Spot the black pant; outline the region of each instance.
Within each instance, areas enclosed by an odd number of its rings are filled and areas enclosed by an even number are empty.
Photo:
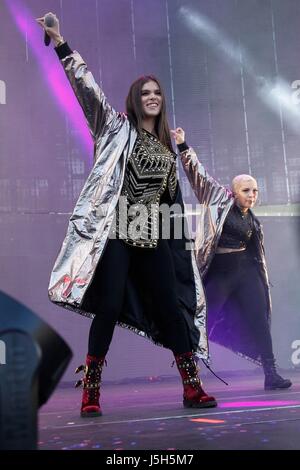
[[[176,280],[173,262],[167,240],[159,240],[157,248],[153,249],[133,247],[118,239],[109,239],[98,268],[97,281],[99,292],[100,303],[97,314],[93,320],[90,330],[88,353],[98,357],[106,355],[110,345],[116,323],[121,313],[124,300],[127,279],[130,267],[136,271],[151,294],[157,308],[153,313],[153,320],[166,338],[168,346],[177,355],[191,350],[188,331],[185,320],[181,312],[176,293]]]
[[[266,291],[259,273],[258,268],[250,253],[246,251],[224,254],[219,254],[215,255],[204,282],[208,308],[208,315],[209,331],[214,326],[210,324],[210,317],[216,318],[221,314],[224,307],[228,302],[232,301],[237,307],[241,320],[255,343],[256,349],[262,361],[273,359],[273,354],[271,334],[267,314],[268,306],[267,302]],[[239,331],[232,333],[238,335]]]

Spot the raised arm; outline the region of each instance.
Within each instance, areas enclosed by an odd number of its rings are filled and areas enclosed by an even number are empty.
[[[193,190],[200,204],[212,204],[219,203],[225,198],[227,200],[231,193],[223,186],[209,175],[199,160],[193,148],[188,146],[185,141],[185,133],[182,128],[178,128],[171,131],[180,153],[181,163]]]
[[[59,21],[56,16],[51,12],[36,20],[50,37],[54,45],[71,85],[85,115],[92,136],[94,140],[105,133],[110,130],[117,130],[124,119],[124,115],[115,111],[108,102],[103,92],[95,81],[93,75],[87,68],[86,64],[78,52],[72,51],[61,35]],[[49,27],[45,22],[45,18],[50,16],[53,18],[53,26]]]

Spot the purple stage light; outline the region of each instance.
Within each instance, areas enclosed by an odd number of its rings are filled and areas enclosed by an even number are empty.
[[[7,7],[11,14],[15,22],[41,67],[43,72],[43,75],[58,103],[61,108],[68,116],[74,128],[77,131],[84,148],[92,158],[93,146],[92,140],[79,104],[76,99],[64,73],[63,69],[54,53],[50,53],[44,46],[42,30],[37,24],[32,14],[24,5],[22,1],[16,0],[13,2],[5,0]]]
[[[267,401],[239,401],[235,402],[219,403],[218,406],[220,408],[244,408],[265,407],[285,406],[292,405],[300,405],[300,401],[286,400],[269,400]]]

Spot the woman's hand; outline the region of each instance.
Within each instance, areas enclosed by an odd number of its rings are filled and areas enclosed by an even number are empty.
[[[174,130],[172,130],[170,131],[175,140],[176,144],[177,145],[181,144],[185,142],[185,131],[181,128],[179,127]]]
[[[59,21],[56,15],[51,12],[47,12],[43,17],[37,18],[36,19],[37,22],[44,30],[50,37],[54,43],[55,46],[64,41],[63,38],[60,33]],[[46,25],[45,20],[46,16],[51,16],[53,20],[54,24],[50,27]]]

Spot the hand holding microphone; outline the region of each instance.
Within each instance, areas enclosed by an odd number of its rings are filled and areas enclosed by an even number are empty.
[[[55,25],[55,21],[54,16],[50,15],[52,14],[47,14],[44,19],[44,23],[47,28],[52,27]],[[47,33],[45,29],[44,38],[44,42],[46,46],[50,46],[49,45],[51,41],[51,38]]]
[[[55,46],[63,42],[63,38],[60,34],[59,24],[59,20],[54,13],[50,12],[48,13],[42,17],[36,19],[36,20],[44,30],[44,42],[46,46],[50,46],[49,45],[52,39],[53,41]]]

